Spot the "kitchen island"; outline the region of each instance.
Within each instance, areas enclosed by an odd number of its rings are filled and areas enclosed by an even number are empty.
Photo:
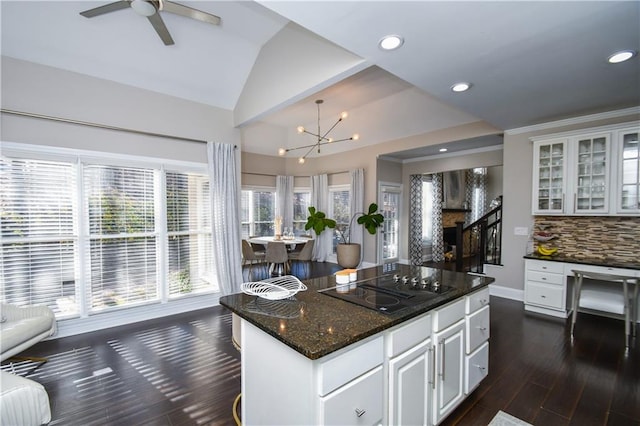
[[[335,294],[336,278],[332,276],[304,281],[308,288],[291,299],[271,301],[240,293],[222,297],[220,303],[242,318],[242,424],[407,424],[412,423],[437,424],[474,389],[487,372],[489,327],[488,288],[491,278],[407,265],[388,264],[359,271],[347,294],[358,294],[365,286],[383,282],[396,282],[401,294],[416,294],[402,301],[404,308],[390,313],[342,300]],[[375,293],[374,300],[383,300],[394,293]]]

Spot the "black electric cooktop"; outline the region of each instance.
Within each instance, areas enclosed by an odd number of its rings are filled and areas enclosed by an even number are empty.
[[[406,308],[420,304],[453,290],[453,287],[442,285],[438,274],[426,277],[418,276],[413,277],[405,275],[385,275],[374,278],[336,286],[338,287],[320,291],[323,294],[350,302],[358,305],[384,313],[393,313]],[[345,289],[338,292],[338,288]]]

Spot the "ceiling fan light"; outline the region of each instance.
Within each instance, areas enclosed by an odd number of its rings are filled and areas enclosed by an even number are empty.
[[[608,62],[613,64],[623,62],[635,56],[636,52],[632,50],[624,50],[622,51],[618,51],[613,54],[608,58]]]
[[[359,140],[359,136],[360,138],[359,134],[356,133],[355,135],[354,133],[351,139],[355,141]]]
[[[298,126],[297,128],[297,132],[299,133],[303,133],[305,130],[306,129],[302,126]]]
[[[348,117],[348,113],[349,112],[345,111],[341,113],[340,116],[341,119],[346,119]]]
[[[305,163],[305,159],[304,157],[300,157],[298,160],[299,165],[300,164],[304,164]]]
[[[279,147],[278,154],[280,156],[284,156],[286,153],[286,149],[281,147],[280,149]]]
[[[157,11],[155,5],[148,1],[144,0],[133,0],[130,4],[131,8],[138,14],[142,16],[148,17],[154,15]]]

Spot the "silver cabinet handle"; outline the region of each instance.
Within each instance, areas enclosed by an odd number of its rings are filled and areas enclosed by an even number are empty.
[[[445,378],[445,342],[446,341],[442,340],[438,342],[441,347],[441,373],[439,374],[444,382]]]
[[[485,371],[486,369],[486,368],[480,365],[475,364],[477,365],[474,366],[478,368],[482,371]]]
[[[432,346],[434,345],[430,346],[428,350],[431,354],[431,369],[430,382],[428,382],[432,385],[432,389],[435,389],[435,378],[436,372],[434,346]]]
[[[487,327],[482,327],[478,326],[477,328],[482,331],[486,331],[487,329]]]
[[[358,417],[359,417],[363,416],[366,412],[366,410],[362,410],[357,408],[356,407],[355,412],[357,416]]]

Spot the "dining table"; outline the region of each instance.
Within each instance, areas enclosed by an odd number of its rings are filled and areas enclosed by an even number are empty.
[[[296,245],[301,244],[303,245],[311,239],[306,237],[297,237],[289,238],[281,237],[277,240],[275,236],[259,236],[259,237],[248,238],[249,243],[254,244],[260,244],[266,247],[268,243],[273,242],[281,242],[285,244],[288,251],[295,249]],[[280,276],[285,274],[285,268],[279,264],[270,269],[272,275]]]

